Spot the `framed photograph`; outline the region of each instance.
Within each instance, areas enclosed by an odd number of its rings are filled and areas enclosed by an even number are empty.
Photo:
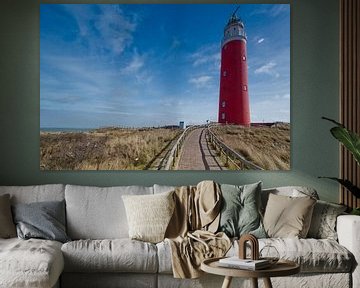
[[[40,4],[40,170],[269,170],[290,170],[290,4],[44,4]]]

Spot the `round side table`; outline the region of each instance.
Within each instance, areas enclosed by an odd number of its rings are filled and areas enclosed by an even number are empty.
[[[218,260],[222,258],[212,258],[203,261],[201,265],[201,270],[208,273],[213,274],[225,276],[222,288],[229,288],[233,277],[250,278],[252,279],[253,287],[258,288],[258,278],[263,278],[264,282],[266,288],[272,288],[270,277],[274,277],[287,276],[299,273],[300,271],[300,266],[294,262],[286,260],[280,260],[275,264],[268,268],[259,270],[249,270],[233,268],[224,267],[220,266]]]

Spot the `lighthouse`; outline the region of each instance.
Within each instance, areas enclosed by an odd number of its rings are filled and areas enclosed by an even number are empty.
[[[238,124],[236,125],[250,126],[250,113],[248,88],[247,53],[246,48],[247,38],[245,32],[244,24],[240,18],[236,16],[237,8],[234,13],[233,13],[224,29],[224,35],[221,44],[221,58],[220,81],[219,106],[218,123]]]

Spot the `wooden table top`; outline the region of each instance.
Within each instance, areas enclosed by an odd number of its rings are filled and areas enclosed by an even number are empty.
[[[201,265],[201,270],[211,274],[234,277],[254,278],[273,277],[287,276],[299,273],[300,271],[300,266],[294,262],[286,260],[280,260],[275,264],[268,268],[259,270],[249,270],[234,268],[225,267],[219,266],[218,260],[224,257],[214,258],[204,260]]]

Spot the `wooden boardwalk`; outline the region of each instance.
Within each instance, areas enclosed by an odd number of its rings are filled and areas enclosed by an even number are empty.
[[[176,170],[228,170],[219,161],[215,156],[216,152],[209,147],[205,137],[205,132],[206,128],[199,128],[190,132],[184,141],[181,152],[178,164]]]

